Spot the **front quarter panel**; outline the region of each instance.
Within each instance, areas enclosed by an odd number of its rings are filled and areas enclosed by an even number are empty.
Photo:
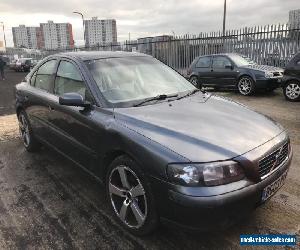
[[[239,72],[237,81],[241,76],[245,75],[249,76],[255,81],[256,81],[258,76],[259,76],[259,72],[257,72],[253,70],[245,68],[241,68],[243,67],[239,68]]]
[[[124,123],[117,120],[115,120],[106,127],[107,134],[106,138],[104,138],[102,146],[104,150],[102,151],[101,155],[103,155],[103,160],[112,152],[123,152],[135,160],[142,169],[143,172],[153,177],[161,179],[166,180],[167,177],[166,172],[166,167],[168,163],[173,162],[179,162],[188,161],[187,159],[181,156],[167,148],[156,142],[155,142],[131,129]],[[108,166],[104,166],[100,174],[100,178],[105,176],[105,168]]]

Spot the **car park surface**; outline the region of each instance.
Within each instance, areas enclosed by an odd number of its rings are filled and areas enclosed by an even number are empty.
[[[260,208],[245,221],[224,232],[209,233],[192,235],[178,230],[168,229],[164,227],[153,235],[142,239],[134,237],[127,233],[114,222],[105,197],[105,193],[99,190],[98,184],[71,163],[54,153],[46,149],[42,150],[40,155],[29,155],[25,153],[19,140],[14,139],[17,135],[17,126],[15,118],[4,114],[1,118],[1,139],[0,158],[2,162],[1,173],[1,207],[1,217],[0,242],[1,248],[34,247],[61,247],[88,248],[99,247],[106,248],[141,249],[145,248],[149,249],[199,249],[203,248],[218,249],[226,249],[239,248],[239,233],[295,233],[299,235],[299,213],[300,209],[299,198],[299,174],[300,130],[299,103],[291,103],[285,102],[282,94],[278,90],[271,94],[262,94],[250,97],[244,97],[234,93],[226,92],[218,93],[248,105],[278,121],[289,130],[294,151],[294,157],[286,184],[270,201]],[[4,86],[8,89],[12,81],[8,73],[8,79]],[[5,114],[12,113],[12,108],[4,108]],[[15,158],[20,159],[16,163]]]

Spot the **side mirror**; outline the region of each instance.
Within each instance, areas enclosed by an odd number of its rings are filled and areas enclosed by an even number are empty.
[[[71,106],[84,107],[88,107],[92,104],[89,103],[86,103],[81,95],[77,93],[65,93],[64,95],[59,97],[59,103],[60,105]]]
[[[233,65],[225,65],[225,69],[229,69],[233,70],[234,66],[233,68]]]

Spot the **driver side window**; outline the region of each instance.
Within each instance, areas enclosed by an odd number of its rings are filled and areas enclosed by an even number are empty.
[[[78,69],[75,66],[75,65],[70,62],[66,61],[61,61],[58,68],[57,73],[55,80],[55,84],[54,91],[55,94],[61,96],[66,93],[71,93],[71,92],[80,94],[83,98],[84,100],[88,101],[92,101],[92,98],[88,89],[87,89],[85,84]]]
[[[229,59],[223,56],[217,56],[213,58],[213,68],[225,68],[226,66],[230,66],[232,65]]]

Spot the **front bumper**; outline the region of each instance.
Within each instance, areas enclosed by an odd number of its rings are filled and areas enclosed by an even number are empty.
[[[277,88],[281,86],[281,82],[282,78],[260,78],[262,79],[257,79],[256,82],[255,87],[258,89],[273,89]]]
[[[198,196],[196,194],[188,195],[175,188],[178,186],[156,179],[152,179],[152,187],[154,187],[154,194],[162,221],[171,224],[191,230],[209,231],[218,229],[223,229],[234,224],[239,220],[248,215],[257,207],[262,204],[262,193],[264,188],[272,183],[288,170],[292,157],[292,152],[290,152],[288,160],[279,167],[271,175],[264,179],[257,182],[253,182],[244,180],[231,184],[241,188],[232,191],[223,193],[218,195]],[[227,185],[223,185],[222,189],[225,190]],[[211,190],[216,187],[211,187],[210,190]]]

